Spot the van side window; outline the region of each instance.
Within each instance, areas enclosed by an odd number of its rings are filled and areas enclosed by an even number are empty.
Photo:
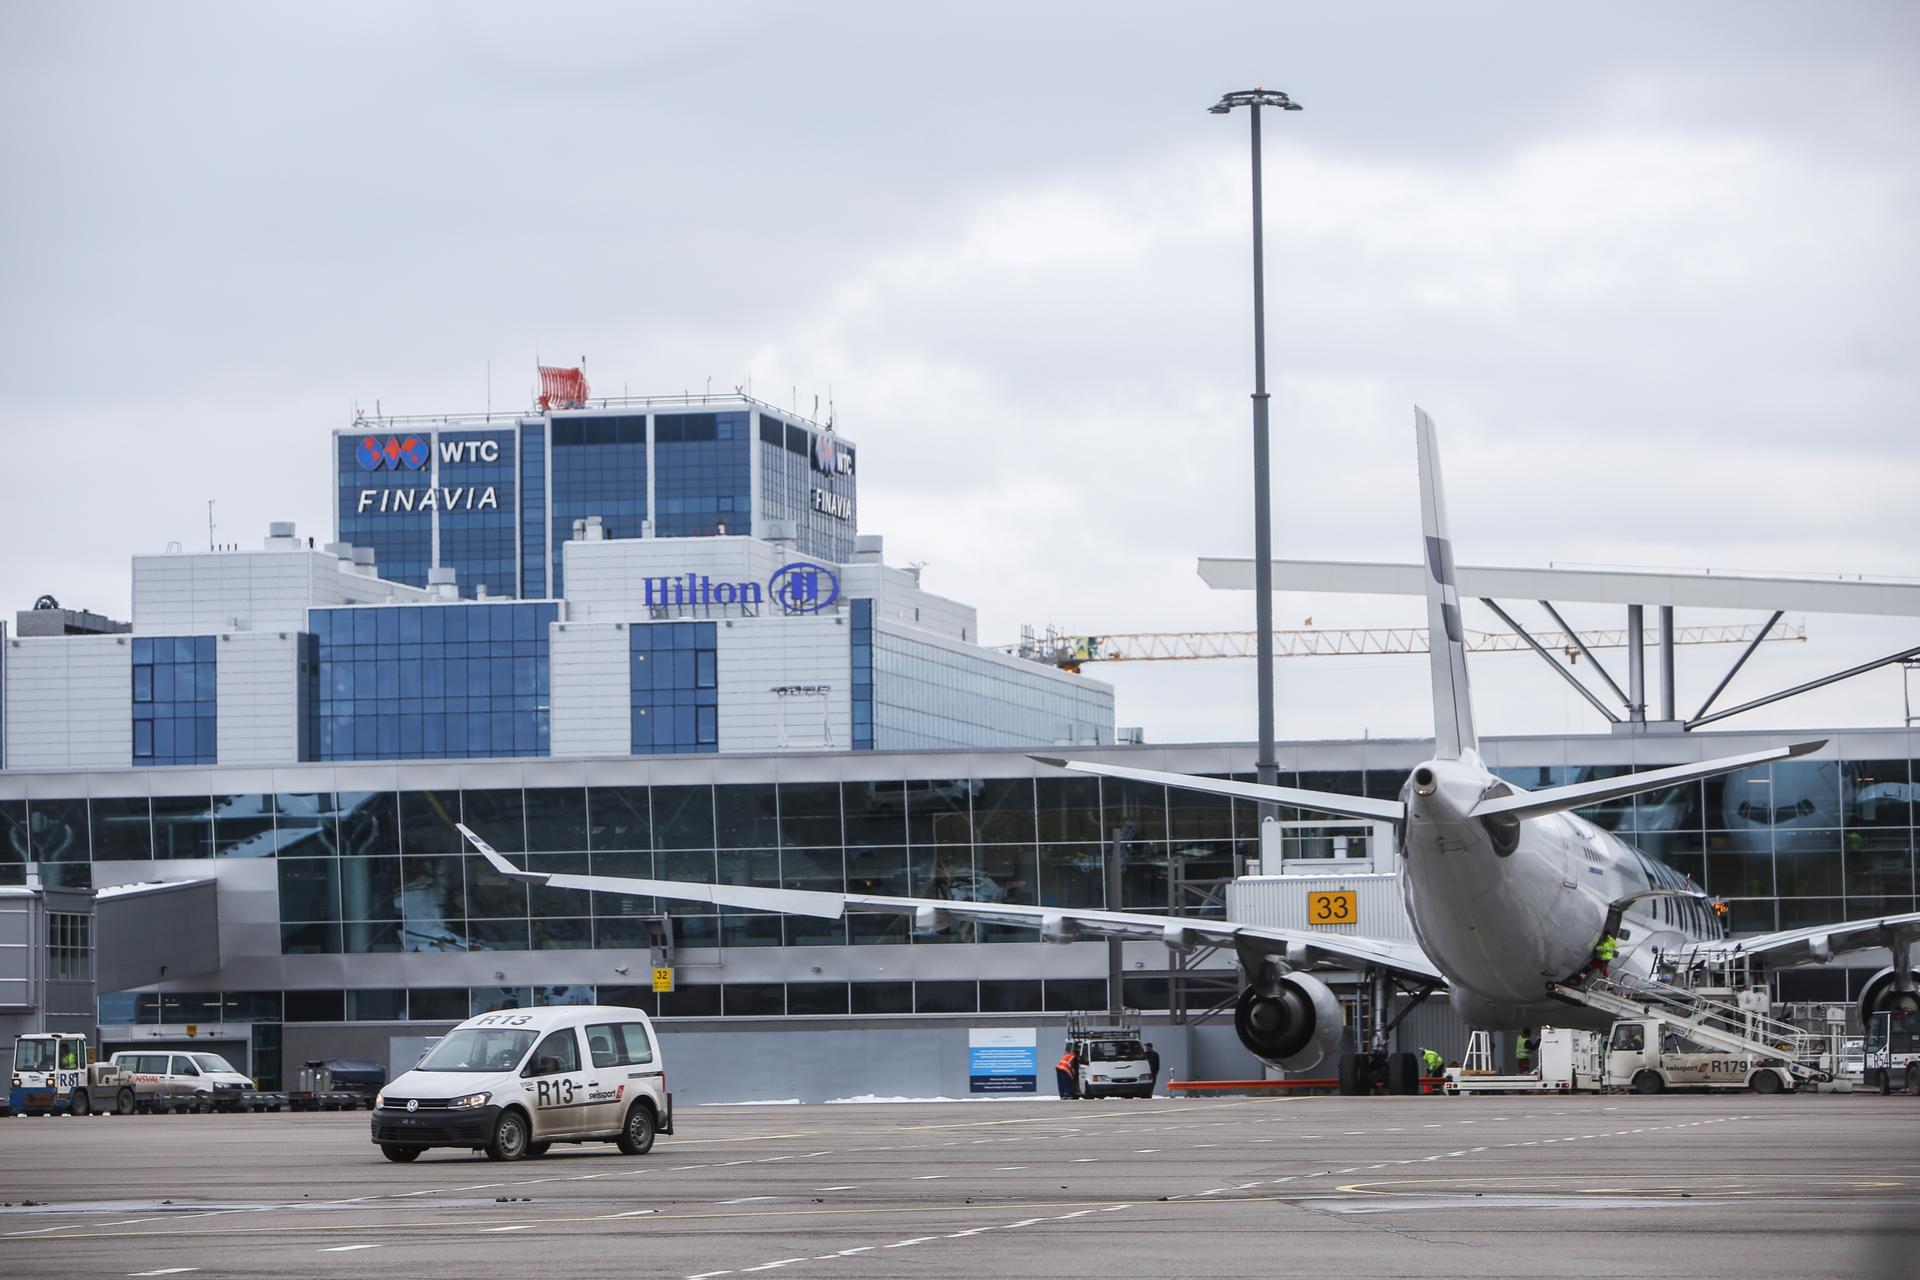
[[[652,1048],[644,1025],[637,1023],[617,1024],[592,1024],[587,1029],[588,1041],[596,1066],[635,1065],[652,1063]],[[601,1045],[604,1040],[608,1057],[603,1061],[601,1057]]]
[[[530,1076],[541,1076],[579,1071],[580,1067],[577,1039],[572,1028],[564,1028],[552,1032],[543,1039],[533,1053],[523,1074]]]

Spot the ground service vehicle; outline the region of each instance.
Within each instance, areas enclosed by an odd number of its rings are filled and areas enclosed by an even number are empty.
[[[9,1097],[9,1110],[29,1114],[53,1114],[67,1112],[79,1116],[105,1111],[123,1115],[156,1103],[159,1095],[152,1085],[139,1085],[130,1071],[113,1062],[97,1062],[86,1036],[75,1033],[37,1033],[20,1036],[15,1043],[15,1065]]]
[[[167,1109],[226,1110],[238,1108],[243,1094],[255,1087],[252,1080],[217,1053],[176,1050],[134,1050],[117,1052],[112,1057],[113,1067],[130,1075],[141,1104]]]
[[[1893,1009],[1877,1012],[1868,1023],[1864,1059],[1864,1083],[1869,1088],[1877,1088],[1883,1095],[1903,1086],[1909,1094],[1920,1095],[1920,1012],[1912,1009]]]
[[[1153,1076],[1137,1023],[1099,1026],[1077,1016],[1069,1019],[1066,1049],[1075,1055],[1075,1096],[1079,1098],[1114,1097],[1151,1097],[1154,1084]]]
[[[1598,1091],[1604,1087],[1606,1076],[1604,1038],[1595,1032],[1561,1027],[1542,1027],[1531,1056],[1532,1069],[1509,1074],[1495,1069],[1489,1034],[1483,1031],[1473,1032],[1464,1065],[1446,1069],[1444,1091],[1449,1094]]]
[[[493,1161],[543,1156],[554,1142],[612,1141],[626,1154],[645,1154],[658,1133],[673,1133],[671,1096],[666,1090],[664,1063],[649,1019],[639,1010],[624,1007],[560,1006],[483,1014],[463,1022],[378,1094],[371,1122],[371,1138],[388,1160],[407,1163],[431,1147],[452,1147],[483,1151]]]
[[[1714,1050],[1687,1037],[1682,1030],[1658,1017],[1622,1020],[1613,1029],[1607,1045],[1606,1080],[1608,1087],[1649,1094],[1677,1088],[1732,1089],[1748,1088],[1758,1093],[1775,1093],[1796,1087],[1784,1060]]]

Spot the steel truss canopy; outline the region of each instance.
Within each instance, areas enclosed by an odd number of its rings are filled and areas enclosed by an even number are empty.
[[[1459,594],[1478,598],[1610,722],[1629,730],[1642,729],[1647,721],[1643,611],[1649,604],[1659,609],[1658,651],[1659,721],[1687,731],[1887,665],[1920,657],[1919,645],[1716,712],[1710,708],[1786,611],[1920,618],[1920,581],[1875,580],[1854,576],[1790,577],[1618,569],[1530,568],[1461,565],[1456,568]],[[1563,633],[1571,633],[1550,601],[1626,605],[1629,660],[1628,688],[1623,689],[1582,643],[1590,667],[1625,710],[1625,719],[1613,713],[1604,697],[1553,657],[1553,641],[1539,642],[1495,600],[1534,599]],[[1682,722],[1676,711],[1674,610],[1678,607],[1768,611],[1771,617],[1728,669],[1695,714]],[[1423,596],[1424,581],[1420,564],[1308,560],[1269,562],[1274,591]],[[1254,561],[1240,558],[1200,558],[1197,572],[1215,590],[1255,590]]]

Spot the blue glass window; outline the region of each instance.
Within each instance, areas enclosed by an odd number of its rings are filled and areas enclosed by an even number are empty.
[[[709,622],[665,622],[630,626],[632,750],[635,755],[717,753],[717,624]]]
[[[656,475],[654,485],[658,510],[653,517],[656,536],[710,536],[723,532],[740,535],[752,533],[750,486],[752,440],[748,414],[744,412],[657,414],[654,421]]]
[[[647,517],[648,461],[645,415],[594,414],[558,416],[552,420],[552,593],[557,596],[563,591],[562,546],[571,536],[574,519],[601,516],[608,537],[638,538]]]
[[[521,503],[520,594],[528,598],[541,598],[547,595],[548,562],[546,552],[547,524],[546,487],[547,456],[545,425],[529,423],[522,425],[520,443],[520,499]]]
[[[873,648],[872,637],[873,603],[871,599],[856,599],[851,602],[851,687],[852,745],[854,750],[874,750],[873,696]]]
[[[213,764],[217,762],[217,640],[215,636],[137,637],[133,639],[132,696],[132,762],[137,765]]]
[[[477,584],[484,584],[492,595],[517,595],[520,552],[515,537],[516,432],[511,430],[440,431],[437,436],[440,535],[439,564],[456,569],[460,594],[472,599]]]
[[[532,602],[383,606],[309,611],[317,656],[311,719],[317,727],[317,759],[350,760],[546,756],[550,741],[549,626],[557,616],[556,602]]]

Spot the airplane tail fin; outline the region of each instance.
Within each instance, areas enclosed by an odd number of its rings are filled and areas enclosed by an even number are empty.
[[[1420,479],[1436,759],[1455,759],[1477,747],[1467,676],[1463,633],[1452,548],[1448,530],[1435,431],[1431,418],[1416,406],[1415,421]]]

